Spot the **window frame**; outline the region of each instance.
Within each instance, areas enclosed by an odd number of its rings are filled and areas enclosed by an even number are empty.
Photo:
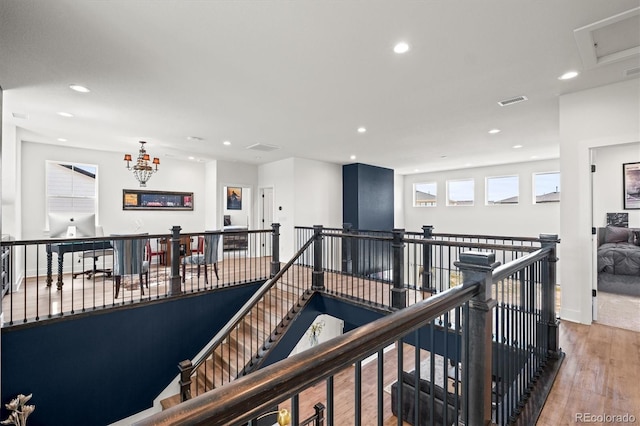
[[[437,207],[437,201],[438,183],[434,181],[432,182],[418,182],[413,184],[413,207],[424,208]],[[416,193],[418,192],[417,185],[433,185],[435,188],[434,194],[427,192],[427,194],[433,195],[435,198],[433,204],[417,204],[417,200]]]
[[[520,176],[516,174],[515,175],[511,175],[489,176],[485,177],[485,206],[506,205],[516,205],[520,203]],[[499,203],[501,202],[490,202],[489,197],[489,181],[493,179],[504,179],[506,178],[516,178],[516,193],[515,197],[517,197],[517,201],[515,202]],[[506,198],[512,198],[513,196]]]
[[[554,171],[538,172],[532,172],[532,203],[535,205],[540,205],[558,203],[561,201],[561,172],[558,170]],[[536,193],[536,176],[541,175],[550,175],[554,174],[558,176],[558,183],[557,187],[558,199],[556,200],[538,202],[537,199],[538,195]],[[551,194],[549,192],[540,195]]]
[[[452,179],[446,181],[446,207],[467,207],[475,205],[475,178],[465,178],[461,179]],[[453,182],[464,182],[467,181],[471,183],[471,194],[472,196],[470,204],[454,204],[450,203],[451,199],[450,194],[450,184]],[[459,201],[464,201],[463,199]]]
[[[93,200],[93,212],[70,210],[74,213],[90,213],[95,215],[96,223],[100,223],[98,215],[99,211],[98,205],[99,195],[98,193],[99,189],[98,178],[99,180],[99,167],[97,164],[93,164],[70,161],[56,160],[46,160],[45,169],[45,220],[46,230],[49,231],[49,213],[51,212],[55,213],[60,211],[50,209],[50,199]],[[67,166],[79,168],[91,168],[95,169],[94,180],[94,187],[93,196],[70,194],[72,195],[50,194],[50,167],[54,167],[57,166]]]

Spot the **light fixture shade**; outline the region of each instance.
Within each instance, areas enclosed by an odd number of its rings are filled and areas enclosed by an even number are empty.
[[[134,175],[140,184],[140,187],[146,187],[146,183],[154,173],[158,171],[159,159],[154,157],[153,164],[155,164],[155,169],[149,164],[150,156],[146,152],[144,145],[147,142],[140,141],[141,146],[135,164],[131,167],[129,163],[132,159],[130,154],[125,154],[125,161],[127,161],[127,169],[133,172]]]

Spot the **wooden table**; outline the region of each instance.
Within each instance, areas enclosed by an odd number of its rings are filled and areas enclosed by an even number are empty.
[[[192,238],[188,236],[180,236],[180,257],[185,256],[190,256],[192,251],[191,246]],[[165,251],[165,265],[171,266],[172,253],[171,249],[168,245],[170,246],[170,240],[164,238],[159,240],[159,244],[162,251]]]

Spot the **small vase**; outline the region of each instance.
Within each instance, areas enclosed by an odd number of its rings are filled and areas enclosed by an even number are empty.
[[[318,337],[315,333],[311,333],[313,334],[310,334],[310,347],[313,347],[317,345],[318,343]]]

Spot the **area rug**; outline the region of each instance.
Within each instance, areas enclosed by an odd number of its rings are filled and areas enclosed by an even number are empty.
[[[598,291],[638,297],[640,297],[640,276],[617,275],[601,272],[598,275],[598,283],[597,287]]]

